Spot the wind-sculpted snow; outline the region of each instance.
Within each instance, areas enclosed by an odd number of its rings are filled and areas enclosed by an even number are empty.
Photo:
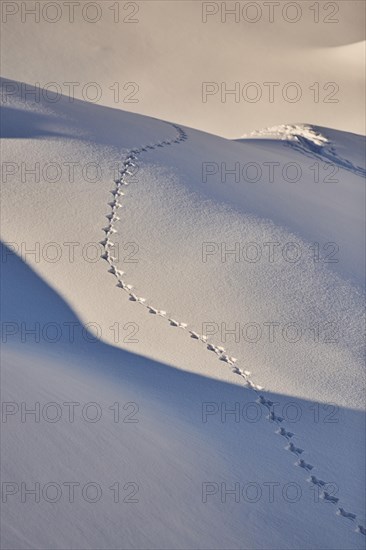
[[[166,122],[63,97],[53,101],[25,99],[13,93],[4,106],[3,125],[2,254],[3,384],[3,399],[15,408],[2,424],[2,479],[21,485],[97,481],[103,486],[103,499],[91,504],[84,500],[37,503],[31,495],[22,503],[20,490],[2,504],[4,548],[94,548],[216,548],[267,548],[337,550],[363,548],[365,531],[363,490],[364,430],[360,325],[362,317],[362,236],[360,232],[363,188],[360,175],[340,167],[339,182],[315,184],[307,168],[316,160],[283,141],[260,139],[238,143]],[[74,422],[21,419],[21,407],[52,402],[67,403],[99,403],[104,411],[100,422],[89,423],[78,416]],[[262,167],[267,163],[297,163],[305,176],[295,186],[278,177],[270,183],[222,178],[221,169],[253,162]],[[237,324],[281,324],[274,342],[262,336],[255,344],[222,334],[222,323],[230,330]],[[359,166],[359,136],[322,130],[340,156]],[[233,255],[235,242],[243,249],[248,242],[262,250],[265,242],[279,243],[277,260],[246,261]],[[139,503],[113,503],[111,487],[118,479],[120,483],[134,482],[140,485]],[[138,424],[114,423],[112,407],[133,402],[139,405]],[[235,484],[259,487],[263,494],[255,503],[222,491],[222,485],[231,491]],[[339,244],[338,263],[323,264],[312,256],[327,241]],[[326,328],[328,321],[340,327],[336,339],[328,343],[314,337],[314,323]],[[280,339],[283,323],[297,323],[305,334],[297,344]],[[280,250],[288,242],[304,254],[297,263],[286,262]],[[301,491],[295,502],[282,499],[282,489],[290,483]],[[80,168],[91,165],[99,169],[100,178],[88,179]],[[47,340],[42,331],[48,327],[60,330],[60,341]],[[60,168],[57,182],[46,177],[49,164]],[[215,494],[203,499],[203,484],[210,482]],[[134,339],[124,338],[126,325],[136,327]],[[203,178],[203,168],[208,162],[217,174]],[[265,491],[269,482],[278,491],[271,500]],[[203,244],[210,243],[211,253],[203,259]],[[131,263],[128,245],[132,244],[136,257]],[[299,414],[295,421],[288,413],[288,407]],[[85,252],[89,247],[97,253],[90,259]],[[75,339],[65,328],[75,325]],[[74,177],[70,178],[69,165],[76,165]],[[254,409],[258,419],[243,414]]]
[[[252,132],[249,134],[243,135],[241,139],[249,138],[264,139],[276,139],[287,142],[289,146],[299,151],[305,155],[323,161],[329,162],[362,177],[366,177],[366,171],[365,166],[359,166],[354,164],[349,160],[340,156],[336,148],[329,138],[322,134],[322,130],[313,126],[304,124],[289,124],[285,125],[276,126]],[[364,140],[364,148],[366,145],[366,138],[359,137],[360,141]]]
[[[106,216],[109,221],[108,225],[103,229],[107,237],[101,242],[105,250],[103,257],[110,266],[109,271],[117,280],[117,286],[127,293],[131,301],[138,303],[147,309],[149,313],[163,317],[168,321],[170,326],[185,330],[189,336],[204,345],[208,351],[215,353],[220,361],[232,366],[232,372],[243,378],[243,385],[253,392],[257,403],[268,409],[267,419],[276,426],[276,432],[290,442],[283,448],[298,457],[305,452],[303,448],[298,447],[292,442],[292,438],[302,438],[286,430],[283,417],[276,415],[272,409],[273,403],[270,399],[266,398],[263,388],[252,380],[250,371],[244,370],[237,365],[238,359],[230,355],[224,347],[208,342],[207,337],[190,329],[190,324],[173,319],[166,311],[150,304],[145,298],[139,296],[135,293],[133,284],[125,280],[125,273],[118,268],[117,260],[110,251],[114,244],[110,239],[118,232],[117,223],[121,220],[116,214],[122,206],[120,200],[125,194],[124,190],[129,186],[128,176],[134,175],[130,168],[135,167],[137,159],[145,152],[163,147],[179,144],[187,140],[187,133],[177,125],[171,124],[177,133],[177,137],[132,149],[123,162],[119,177],[114,182],[116,186],[111,192],[114,197],[113,201],[109,203],[111,210]],[[321,498],[337,506],[336,515],[354,521],[358,518],[354,513],[350,512],[339,506],[341,499],[330,495],[324,489],[321,493]],[[295,466],[303,469],[307,472],[312,472],[315,466],[301,458],[294,462]],[[326,486],[328,482],[318,480],[314,475],[306,480],[320,487]],[[320,144],[327,143],[326,138],[321,138],[319,134],[316,139],[308,140],[314,143],[314,147],[321,147]],[[365,534],[365,527],[358,523],[357,533]],[[301,143],[301,137],[296,136],[295,143]]]

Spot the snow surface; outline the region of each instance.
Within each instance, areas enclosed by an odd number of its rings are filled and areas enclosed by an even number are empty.
[[[243,134],[243,138],[253,137],[285,140],[299,142],[303,138],[316,145],[324,147],[329,141],[326,137],[316,131],[312,126],[305,124],[285,124],[281,125],[275,126],[261,130],[253,131],[249,134]]]
[[[92,184],[79,171],[72,182],[65,170],[54,184],[42,174],[37,182],[20,169],[3,182],[2,239],[4,244],[2,288],[2,320],[28,326],[80,322],[92,334],[92,323],[97,323],[102,333],[101,341],[90,343],[78,328],[72,343],[64,329],[58,342],[21,340],[21,329],[3,345],[2,401],[20,403],[98,402],[104,412],[101,421],[91,424],[77,414],[72,424],[64,415],[59,422],[21,422],[19,414],[10,415],[2,425],[2,480],[18,483],[98,482],[104,491],[101,500],[93,504],[77,496],[73,504],[64,496],[55,503],[12,495],[2,507],[2,548],[84,549],[153,548],[339,549],[364,547],[364,441],[362,336],[364,261],[363,216],[364,182],[361,174],[363,137],[315,126],[314,133],[327,139],[314,144],[310,124],[298,148],[273,136],[233,141],[147,117],[80,101],[35,102],[13,95],[4,103],[2,120],[3,162],[23,162],[25,166],[98,162],[102,176]],[[278,172],[273,182],[230,176],[221,182],[221,171],[203,178],[204,163],[232,166],[268,162],[300,165],[302,180],[291,184]],[[253,502],[229,495],[224,503],[219,492],[202,501],[202,483],[259,485],[264,494]],[[213,414],[202,422],[202,403],[222,407],[261,410],[258,421]],[[254,322],[264,333],[256,343],[221,335],[222,322],[229,328]],[[221,251],[235,248],[253,242],[263,253],[258,262],[221,257]],[[112,422],[111,404],[138,403],[138,423]],[[137,482],[139,503],[116,503],[109,486]],[[30,250],[38,241],[42,251],[47,243],[57,243],[63,252],[57,262],[22,253],[21,242]],[[298,262],[287,261],[281,252],[269,262],[264,243],[275,243],[278,250],[293,242],[302,255]],[[138,327],[137,342],[115,341],[111,328],[117,321],[122,328],[129,322]],[[87,262],[79,252],[83,245],[101,242],[101,258]],[[292,323],[303,331],[299,342],[291,343],[283,337],[283,327]],[[282,495],[287,483],[300,487],[301,496],[292,503]],[[324,263],[327,242],[337,244],[336,263]],[[126,262],[126,243],[138,244],[137,263]],[[318,183],[311,168],[320,159],[326,166]],[[265,330],[269,323],[279,323],[273,343]],[[337,167],[336,182],[326,179],[330,163]],[[118,260],[110,253],[110,240],[123,252]],[[64,243],[78,243],[72,262]],[[319,243],[322,262],[313,260],[314,243]],[[204,243],[211,243],[212,254],[202,261]],[[277,484],[274,499],[267,497],[268,483]],[[118,178],[110,168],[117,163],[123,172]],[[211,323],[212,336],[204,337],[205,323]],[[320,327],[319,341],[313,335],[314,326]],[[127,174],[133,162],[138,172]],[[333,160],[322,153],[331,150]]]
[[[347,139],[347,145],[343,144],[345,133],[341,137],[338,131],[327,128],[316,127],[308,124],[284,124],[250,132],[250,134],[243,134],[242,139],[258,138],[263,139],[286,141],[291,146],[301,150],[301,152],[308,155],[312,158],[316,158],[322,161],[326,161],[337,169],[339,166],[365,177],[365,139],[361,136],[353,134],[348,134]],[[347,158],[342,156],[344,151]]]
[[[334,3],[305,1],[294,4],[282,1],[278,4],[259,2],[201,2],[194,0],[116,2],[101,2],[102,9],[98,21],[90,23],[87,18],[97,17],[92,6],[82,18],[83,1],[71,8],[67,3],[60,2],[58,21],[51,23],[46,19],[57,18],[56,10],[50,6],[45,17],[25,16],[26,4],[20,4],[18,13],[8,16],[2,26],[2,46],[5,53],[2,58],[2,75],[14,80],[35,84],[68,94],[68,82],[76,98],[93,101],[98,95],[90,83],[96,83],[100,90],[99,104],[177,122],[181,124],[230,138],[235,138],[254,129],[299,120],[362,134],[365,130],[364,80],[365,52],[365,6],[363,1],[349,0]],[[255,102],[243,99],[242,91],[246,84],[256,82],[262,98]],[[300,87],[301,98],[294,102],[283,100],[287,83],[294,82]],[[205,81],[218,84],[217,93],[202,103],[202,85]],[[240,100],[236,102],[233,94],[221,101],[221,89],[233,90],[237,82],[240,86]],[[123,88],[130,81],[139,87],[138,93],[129,101],[128,94],[137,87]],[[274,89],[274,102],[269,102],[269,87],[264,83],[277,83]],[[204,20],[203,15],[205,4],[208,11],[217,8],[217,13]],[[314,102],[314,82],[319,84],[319,100]],[[225,15],[225,9],[240,11],[239,15]],[[74,22],[70,23],[69,12],[74,9]],[[245,19],[242,14],[246,6],[248,14]],[[256,19],[257,12],[259,19],[256,23],[245,20]],[[120,97],[116,101],[115,92],[118,88]],[[270,20],[271,5],[275,16]],[[116,6],[120,7],[116,23]],[[339,91],[333,96],[334,84]],[[318,6],[318,20],[314,17]],[[248,95],[256,93],[250,88]],[[292,87],[288,96],[295,93]]]

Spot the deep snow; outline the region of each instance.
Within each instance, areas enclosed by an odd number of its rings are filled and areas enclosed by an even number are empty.
[[[20,412],[8,416],[2,427],[2,480],[8,482],[45,483],[98,482],[104,494],[95,504],[78,496],[71,504],[64,489],[59,502],[21,500],[21,492],[9,496],[3,507],[3,548],[363,548],[364,538],[356,526],[364,524],[363,462],[365,457],[363,405],[362,318],[364,255],[362,202],[364,197],[363,178],[353,166],[361,166],[363,137],[317,128],[331,143],[337,157],[348,160],[352,166],[331,162],[338,170],[329,182],[329,157],[282,140],[262,139],[233,141],[147,117],[77,101],[33,102],[12,95],[3,106],[3,160],[10,171],[3,180],[2,241],[8,245],[3,254],[2,320],[17,332],[3,344],[3,401],[31,404],[61,403],[63,415],[59,421],[21,422]],[[74,423],[67,419],[64,402],[99,403],[103,413],[100,422],[88,422],[77,413]],[[119,259],[90,261],[80,252],[87,243],[100,243],[100,255],[105,254],[106,237],[120,250]],[[115,403],[138,403],[137,423],[113,422],[111,406]],[[113,502],[112,484],[136,483],[139,503]],[[59,341],[50,343],[41,331],[52,322],[62,329]],[[81,167],[97,162],[102,176],[92,183]],[[243,490],[238,503],[231,494],[224,503],[221,483]],[[282,175],[292,162],[302,173],[298,182],[287,181]],[[49,162],[61,167],[61,177],[53,183],[43,169]],[[62,256],[52,262],[46,252],[48,243],[55,243]],[[40,327],[40,342],[25,332],[25,328]],[[244,492],[250,484],[263,492],[258,499]],[[302,333],[299,341],[291,342],[290,324]],[[100,342],[89,342],[96,323],[101,333]],[[25,171],[39,162],[40,180]],[[283,491],[289,485],[301,490],[297,499]],[[266,179],[268,163],[274,163],[274,182]],[[355,520],[337,515],[338,508],[357,515]],[[205,503],[201,492],[207,482],[212,492]],[[239,339],[223,333],[239,325]],[[219,414],[238,406],[242,416]],[[76,164],[76,175],[72,179],[65,162]],[[251,168],[262,169],[262,178],[255,182]],[[76,322],[74,342],[65,328]],[[320,181],[314,181],[314,164],[319,161]],[[117,177],[111,166],[132,171]],[[114,324],[121,326],[122,335],[116,342]],[[130,337],[128,323],[137,330],[137,338]],[[76,243],[73,259],[66,243]],[[134,286],[125,292],[117,280]],[[267,492],[270,483],[276,488],[273,498]],[[39,245],[40,254],[24,253]],[[257,342],[248,328],[260,333]],[[268,325],[277,330],[270,339]],[[301,254],[295,263],[290,252]],[[208,342],[199,337],[207,330]],[[250,410],[260,415],[254,422]],[[253,262],[253,251],[262,255]],[[267,255],[272,242],[274,256]],[[326,494],[320,480],[328,483]]]

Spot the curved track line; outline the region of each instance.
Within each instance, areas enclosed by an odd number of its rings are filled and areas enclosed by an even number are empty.
[[[176,327],[186,331],[194,339],[204,345],[207,350],[213,352],[219,359],[232,367],[232,371],[243,379],[245,386],[255,393],[257,403],[261,404],[268,412],[266,419],[276,424],[276,433],[285,438],[287,442],[285,449],[295,455],[297,459],[294,465],[303,469],[307,472],[311,472],[315,467],[300,457],[304,450],[295,446],[291,439],[296,435],[285,428],[284,418],[276,414],[271,409],[274,404],[271,400],[266,398],[263,391],[263,387],[256,384],[252,381],[250,371],[244,370],[236,365],[237,359],[229,355],[223,347],[208,342],[207,337],[189,329],[187,323],[181,322],[169,316],[166,311],[154,307],[143,298],[133,292],[133,286],[122,277],[126,274],[118,268],[117,259],[112,256],[111,249],[114,245],[111,239],[117,232],[115,225],[120,219],[117,214],[118,209],[122,206],[120,199],[125,194],[123,190],[129,183],[126,178],[134,173],[135,162],[142,153],[162,147],[179,144],[187,139],[187,134],[178,125],[167,123],[177,131],[177,136],[173,139],[163,141],[133,149],[129,151],[120,171],[120,176],[114,181],[115,187],[112,192],[113,199],[109,204],[111,212],[106,216],[109,222],[103,229],[106,238],[101,242],[105,250],[102,256],[109,264],[109,270],[117,279],[117,286],[127,293],[130,300],[140,304],[152,314],[165,318],[172,327]],[[311,474],[307,481],[317,486],[321,492],[321,498],[338,506],[336,514],[352,521],[356,520],[357,516],[340,506],[340,499],[331,495],[325,490],[328,483]],[[356,532],[366,535],[365,526],[357,525]]]

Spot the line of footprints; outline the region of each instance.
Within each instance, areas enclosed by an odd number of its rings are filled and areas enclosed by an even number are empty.
[[[133,149],[128,153],[118,177],[114,182],[116,187],[111,191],[113,199],[109,204],[111,212],[107,215],[108,223],[103,229],[106,237],[101,241],[104,251],[102,257],[109,265],[109,271],[117,280],[117,286],[127,293],[130,300],[141,304],[152,314],[166,318],[170,325],[188,331],[190,337],[204,344],[207,350],[216,354],[219,360],[224,362],[231,366],[234,373],[242,377],[246,386],[256,394],[257,402],[268,409],[267,420],[275,423],[279,427],[275,432],[285,438],[288,443],[285,449],[294,454],[297,458],[295,465],[310,473],[315,468],[300,457],[304,450],[296,446],[291,440],[295,434],[280,426],[285,419],[274,413],[271,409],[274,403],[261,394],[263,388],[252,381],[250,371],[242,369],[236,365],[237,359],[227,354],[224,348],[208,342],[207,337],[189,329],[187,324],[176,320],[168,316],[167,312],[147,304],[146,300],[133,292],[133,286],[125,281],[124,277],[125,273],[119,269],[116,263],[117,259],[112,255],[113,241],[113,235],[117,233],[116,224],[120,219],[118,212],[122,205],[121,200],[125,194],[124,190],[129,185],[128,178],[134,174],[138,158],[142,153],[159,148],[181,143],[187,140],[187,134],[177,125],[169,124],[175,128],[177,134],[174,139],[167,140]],[[331,495],[325,490],[327,483],[312,475],[306,480],[318,486],[322,491],[322,498],[326,501],[338,505],[339,499]],[[339,506],[336,514],[352,521],[356,520],[356,515]],[[366,536],[366,528],[358,524],[356,531]]]

